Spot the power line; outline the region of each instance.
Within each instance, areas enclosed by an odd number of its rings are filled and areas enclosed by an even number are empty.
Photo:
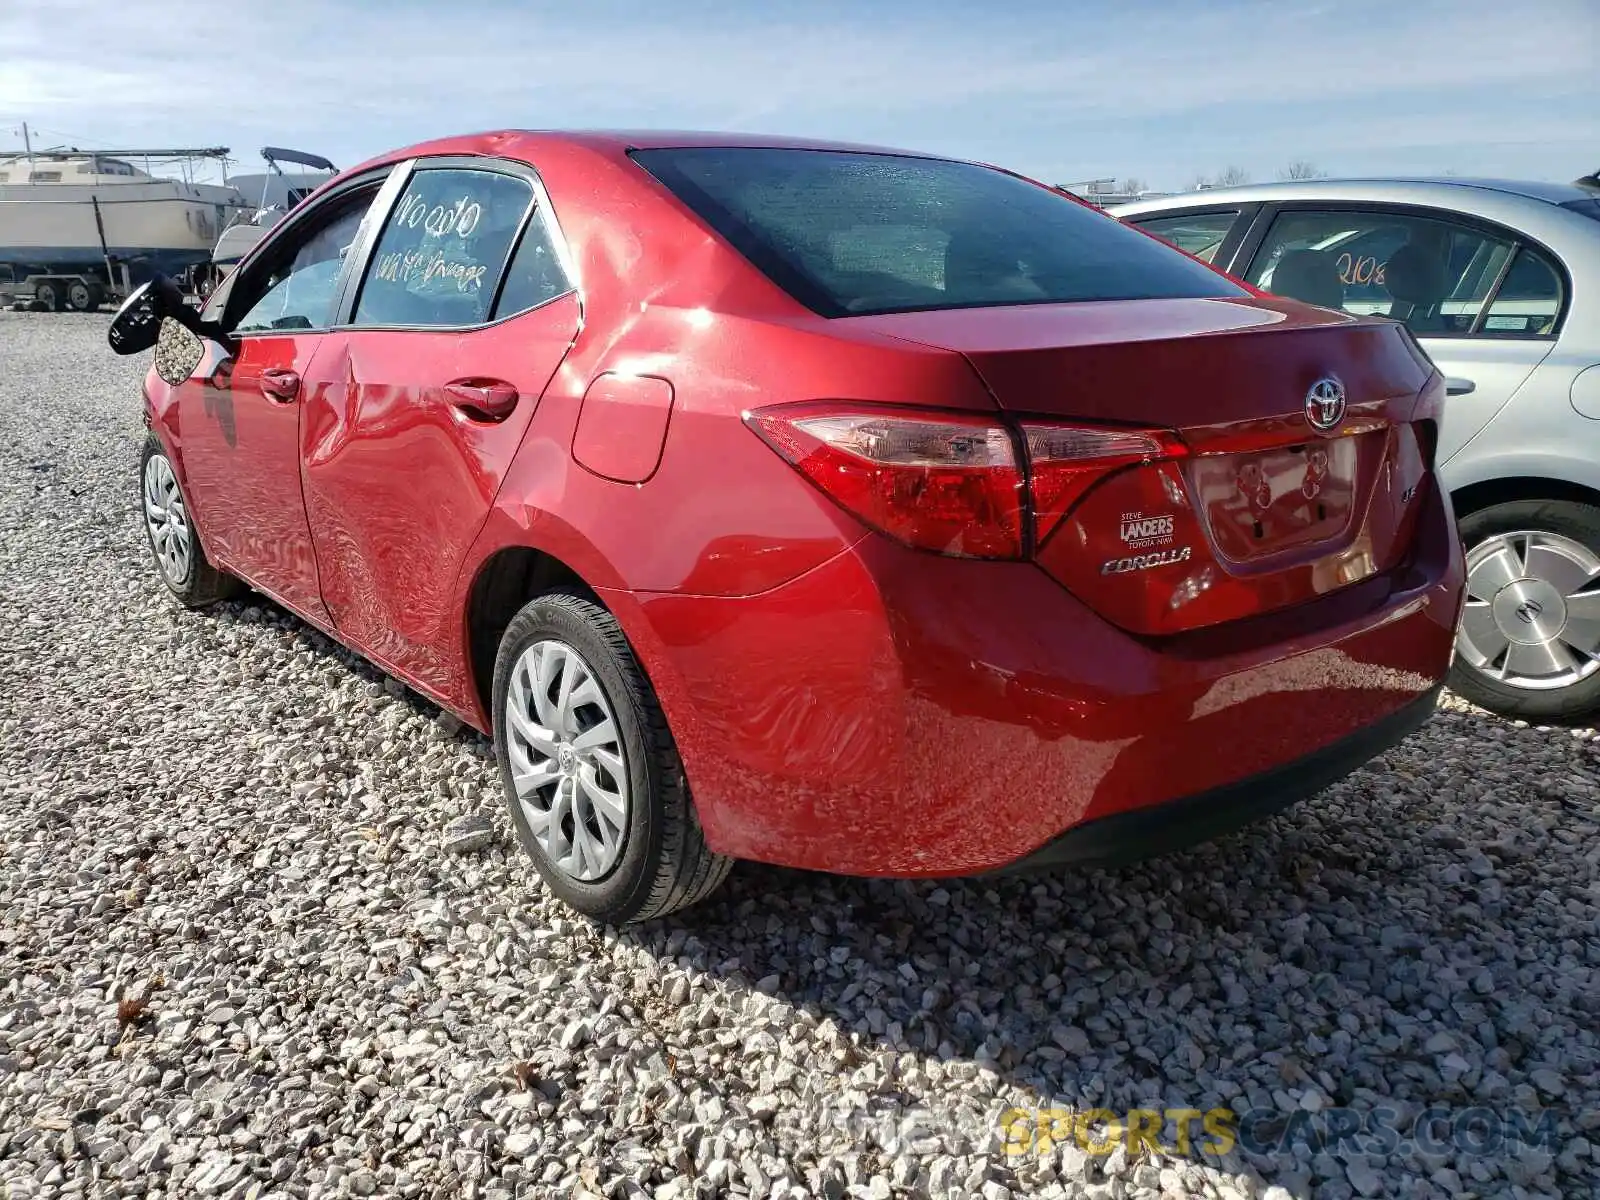
[[[39,140],[41,135],[50,135],[81,147],[94,145],[95,143],[106,144],[107,139],[95,137],[87,137],[51,127],[43,127],[23,121],[20,127],[12,130],[18,137],[22,136],[24,127],[34,140]]]

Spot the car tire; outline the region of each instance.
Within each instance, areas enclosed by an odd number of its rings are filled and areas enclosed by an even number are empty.
[[[597,922],[618,925],[654,919],[701,901],[723,882],[734,861],[709,850],[698,822],[679,755],[656,696],[615,618],[592,599],[567,592],[551,592],[532,599],[513,618],[499,643],[492,688],[494,743],[506,802],[519,839],[550,890],[567,905]]]
[[[141,459],[140,476],[141,513],[148,543],[159,575],[166,587],[186,607],[201,608],[235,595],[243,588],[239,580],[213,566],[205,553],[199,534],[189,517],[189,509],[174,468],[158,438],[153,433],[147,438]]]
[[[1600,556],[1600,507],[1565,500],[1534,500],[1496,504],[1467,513],[1459,522],[1468,562],[1468,593],[1450,676],[1451,689],[1474,704],[1501,715],[1548,722],[1573,722],[1600,711],[1600,660],[1576,619],[1574,597],[1581,597],[1585,625],[1600,606]],[[1536,672],[1527,668],[1545,655],[1550,657]]]
[[[64,298],[58,283],[47,281],[36,284],[34,296],[35,302],[43,311],[52,312],[62,311],[64,307]]]
[[[69,284],[66,295],[66,301],[68,308],[75,312],[92,312],[96,306],[95,293],[89,283],[75,280]]]

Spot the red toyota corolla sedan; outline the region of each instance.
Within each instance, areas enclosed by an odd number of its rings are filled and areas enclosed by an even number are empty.
[[[708,895],[738,857],[862,876],[948,876],[1140,856],[1187,845],[1283,807],[1349,772],[1427,720],[1447,669],[1462,592],[1462,554],[1432,466],[1443,381],[1401,326],[1270,298],[1052,189],[987,166],[876,148],[717,135],[498,133],[420,144],[343,173],[273,229],[195,317],[161,280],[119,312],[110,339],[123,353],[159,345],[145,400],[144,513],[157,568],[180,601],[202,606],[248,583],[492,737],[518,835],[551,889],[583,914],[614,923],[658,916]]]

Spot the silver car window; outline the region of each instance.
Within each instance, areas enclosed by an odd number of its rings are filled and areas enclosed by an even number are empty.
[[[1490,293],[1514,251],[1514,241],[1445,219],[1386,210],[1295,211],[1279,214],[1253,260],[1246,278],[1266,290],[1356,314],[1382,316],[1402,321],[1415,333],[1425,336],[1462,336],[1474,332]]]

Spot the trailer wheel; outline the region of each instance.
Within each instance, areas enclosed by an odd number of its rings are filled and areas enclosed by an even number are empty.
[[[35,288],[35,301],[46,311],[60,312],[64,307],[64,298],[59,284],[51,281],[40,281]]]
[[[87,282],[80,280],[75,280],[69,285],[66,297],[68,307],[74,312],[86,312],[93,311],[97,306],[97,300],[93,290]]]

